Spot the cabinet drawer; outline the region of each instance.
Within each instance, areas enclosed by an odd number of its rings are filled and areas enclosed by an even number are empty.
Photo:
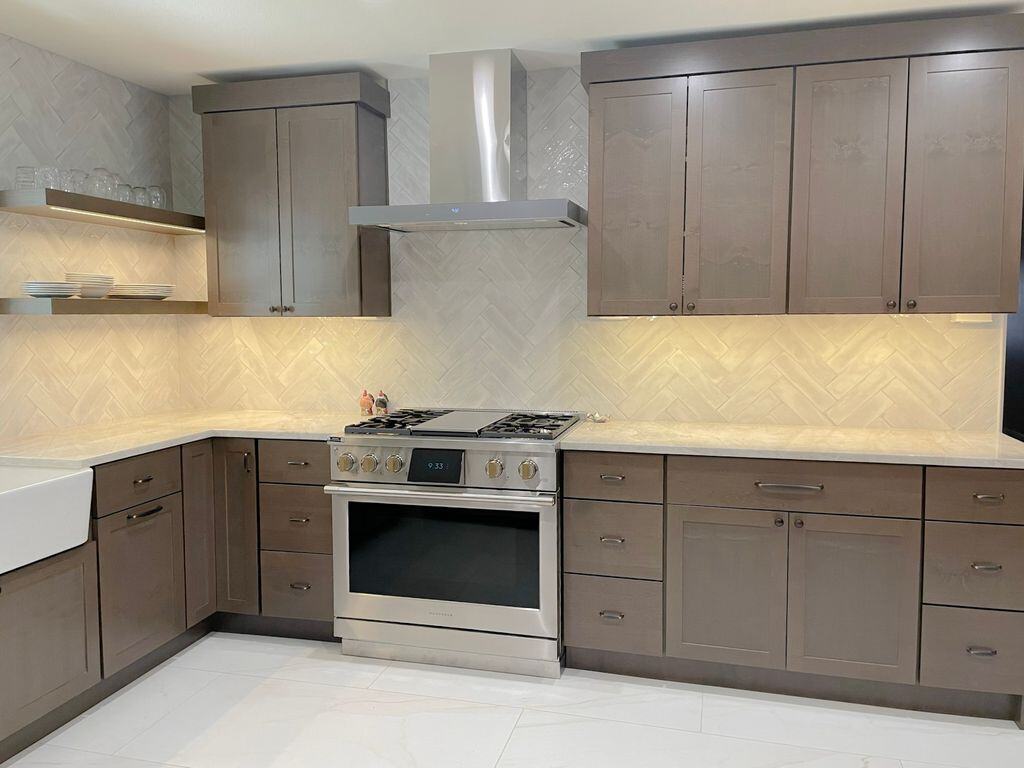
[[[94,514],[100,517],[177,492],[181,490],[181,470],[180,447],[173,447],[98,466],[95,470],[95,495]]]
[[[920,685],[944,688],[1015,694],[1024,693],[1024,614],[955,607],[923,606]]]
[[[660,580],[662,576],[663,548],[663,511],[660,505],[577,500],[567,499],[564,503],[564,570],[573,573]]]
[[[740,459],[711,457],[669,456],[667,468],[667,502],[676,504],[909,518],[921,518],[921,468],[915,466],[764,459]]]
[[[928,467],[926,471],[925,500],[925,515],[926,519],[971,522],[1024,524],[1024,471],[1013,470],[939,467]]]
[[[929,521],[925,527],[924,602],[984,608],[1024,611],[1024,527]]]
[[[566,645],[585,648],[658,656],[663,654],[662,584],[658,582],[569,574],[564,576],[564,628]]]
[[[327,621],[333,619],[333,576],[332,559],[331,555],[265,551],[260,553],[263,615],[276,617],[321,620]]]
[[[331,500],[321,487],[307,487],[260,483],[260,549],[327,554],[332,553],[332,533]]]
[[[258,445],[258,461],[259,481],[264,482],[301,484],[324,486],[330,482],[330,452],[328,443],[317,441],[283,440],[259,440]]]
[[[599,452],[570,452],[565,453],[563,465],[565,496],[576,498],[657,503],[661,503],[663,499],[664,458],[660,455]]]

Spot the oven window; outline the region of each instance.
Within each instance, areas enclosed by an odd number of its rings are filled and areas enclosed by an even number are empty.
[[[535,513],[349,502],[349,582],[350,592],[539,609],[539,516]]]

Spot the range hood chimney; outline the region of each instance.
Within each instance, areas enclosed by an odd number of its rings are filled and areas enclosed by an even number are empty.
[[[430,55],[430,203],[421,205],[357,206],[349,207],[349,223],[401,232],[579,227],[586,224],[586,211],[569,199],[527,200],[527,142],[526,71],[510,49]]]

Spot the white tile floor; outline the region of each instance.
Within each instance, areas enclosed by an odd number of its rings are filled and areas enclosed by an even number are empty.
[[[788,765],[809,768],[1024,768],[1024,733],[1008,722],[921,714],[567,670],[560,681],[406,664],[389,664],[340,656],[339,645],[214,633],[1,767],[153,768],[158,765],[197,768],[385,767],[448,768],[669,768],[781,768]]]

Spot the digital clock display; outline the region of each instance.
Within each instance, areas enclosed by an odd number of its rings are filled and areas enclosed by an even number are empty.
[[[462,474],[463,454],[462,450],[413,448],[410,462],[408,478],[410,482],[456,484],[460,482]]]

